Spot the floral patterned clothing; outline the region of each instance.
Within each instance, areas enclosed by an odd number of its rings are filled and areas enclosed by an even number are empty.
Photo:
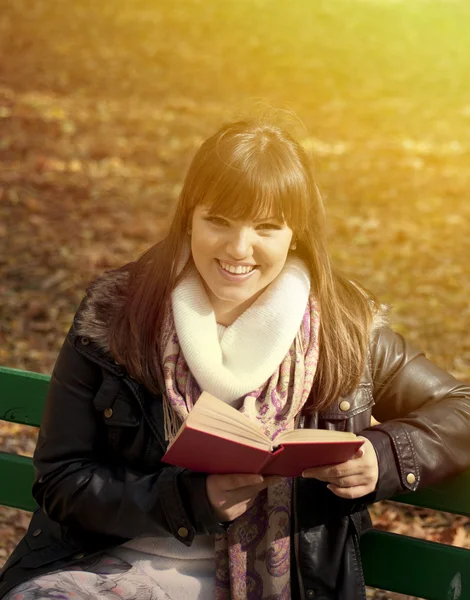
[[[117,547],[111,550],[86,559],[61,571],[53,572],[22,583],[7,594],[4,600],[94,600],[98,598],[106,600],[206,600],[214,597],[215,589],[215,568],[214,559],[196,559],[189,561],[172,558],[158,557],[158,563],[153,555],[123,547]]]

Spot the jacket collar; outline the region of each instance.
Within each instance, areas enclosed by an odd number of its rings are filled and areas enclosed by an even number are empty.
[[[109,353],[108,328],[108,317],[113,311],[118,310],[124,306],[127,296],[126,292],[130,274],[130,264],[119,269],[108,271],[92,282],[87,289],[87,293],[80,306],[74,321],[76,334],[94,343],[95,347],[104,353]]]

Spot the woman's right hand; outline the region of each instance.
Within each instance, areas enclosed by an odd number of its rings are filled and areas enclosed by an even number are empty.
[[[279,483],[283,478],[279,476],[265,476],[254,474],[226,474],[220,475],[216,474],[214,475],[208,475],[206,481],[206,488],[209,501],[213,508],[219,522],[232,521],[244,513],[254,502],[259,492],[271,485]]]

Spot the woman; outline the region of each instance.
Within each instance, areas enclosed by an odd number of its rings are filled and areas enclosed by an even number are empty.
[[[470,389],[433,364],[386,326],[380,308],[370,293],[334,272],[326,247],[322,205],[305,150],[284,131],[267,123],[240,121],[226,126],[202,143],[189,169],[168,236],[134,263],[107,273],[89,287],[55,365],[34,460],[36,472],[33,494],[41,508],[34,514],[29,531],[11,556],[2,573],[0,596],[10,599],[60,598],[251,599],[315,598],[349,600],[366,599],[358,546],[359,534],[370,526],[366,505],[398,493],[417,489],[470,467]],[[342,464],[308,469],[301,478],[264,477],[252,474],[208,475],[166,465],[160,459],[202,391],[207,390],[258,422],[270,437],[295,426],[353,431],[365,442],[354,458]]]

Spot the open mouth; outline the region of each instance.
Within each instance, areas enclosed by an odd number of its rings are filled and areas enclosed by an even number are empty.
[[[256,267],[256,265],[244,266],[234,266],[225,262],[218,260],[218,263],[222,270],[233,275],[246,275],[252,272]]]

